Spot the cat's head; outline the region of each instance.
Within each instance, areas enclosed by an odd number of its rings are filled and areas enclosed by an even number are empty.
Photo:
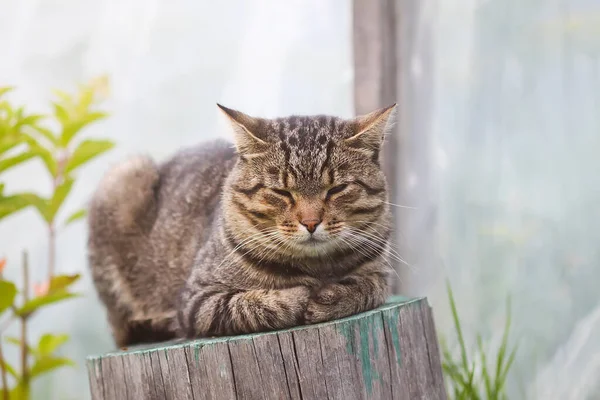
[[[396,108],[396,104],[353,119],[345,119],[329,116],[295,116],[273,119],[256,118],[219,105],[232,123],[239,160],[230,176],[224,192],[224,214],[226,224],[240,242],[246,239],[249,251],[263,252],[267,259],[269,254],[284,254],[294,257],[316,257],[363,246],[367,234],[371,242],[382,241],[388,232],[389,222],[386,181],[380,164],[380,149]]]

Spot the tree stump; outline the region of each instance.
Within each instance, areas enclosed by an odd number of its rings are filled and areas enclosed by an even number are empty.
[[[425,298],[415,299],[392,297],[386,304],[375,310],[331,322],[279,331],[231,337],[178,341],[138,347],[123,351],[88,358],[88,370],[93,400],[190,399],[213,399],[220,400],[243,399],[336,399],[344,400],[361,399],[446,399],[437,339],[431,311]]]

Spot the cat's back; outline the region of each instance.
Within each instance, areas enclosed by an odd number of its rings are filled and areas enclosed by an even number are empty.
[[[224,182],[234,165],[237,157],[233,145],[223,140],[216,140],[207,143],[183,149],[165,162],[158,166],[159,176],[159,182],[157,194],[157,199],[160,208],[164,205],[173,210],[177,209],[181,211],[198,204],[198,199],[210,199],[214,197],[219,197]]]
[[[133,230],[142,230],[148,234],[159,217],[179,217],[183,215],[190,217],[197,214],[205,214],[218,203],[223,184],[236,161],[237,156],[231,144],[222,140],[216,140],[181,150],[163,163],[157,164],[150,157],[141,155],[130,157],[112,167],[104,176],[91,199],[89,221],[92,239],[103,231],[111,231],[110,236],[120,233],[131,234]]]
[[[155,195],[156,213],[152,228],[148,231],[147,238],[137,250],[143,252],[144,264],[162,267],[167,266],[172,279],[179,282],[187,276],[198,250],[214,232],[213,224],[220,208],[223,186],[237,159],[235,151],[229,143],[222,141],[215,141],[182,150],[158,167],[158,181]]]

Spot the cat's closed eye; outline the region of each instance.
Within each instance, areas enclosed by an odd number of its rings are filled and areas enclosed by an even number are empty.
[[[329,198],[334,195],[340,193],[345,190],[348,186],[347,184],[340,184],[328,190],[326,197]]]
[[[293,196],[292,195],[289,191],[282,189],[278,189],[272,188],[271,191],[281,196],[287,197],[292,200],[293,200]]]

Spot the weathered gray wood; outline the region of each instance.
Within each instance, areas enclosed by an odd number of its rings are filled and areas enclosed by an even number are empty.
[[[252,339],[254,346],[257,362],[259,366],[261,381],[266,398],[292,399],[284,364],[283,355],[280,349],[278,335],[264,335],[257,336]]]
[[[295,400],[303,398],[300,391],[299,376],[299,369],[293,342],[292,337],[286,332],[281,333],[277,333],[277,337],[279,342],[280,351],[283,359],[285,372],[289,390],[290,397]]]
[[[327,389],[321,353],[321,345],[318,330],[314,329],[307,329],[292,332],[292,338],[296,352],[296,357],[298,361],[299,371],[299,380],[302,397],[308,399],[316,399],[327,398]]]
[[[93,400],[198,399],[228,400],[233,399],[338,399],[342,400],[365,399],[446,399],[438,346],[430,308],[425,299],[409,299],[395,297],[378,309],[336,321],[274,332],[223,338],[202,339],[186,342],[173,342],[135,348],[88,359],[91,396]]]
[[[236,390],[228,344],[224,342],[216,342],[209,346],[204,346],[201,344],[194,344],[185,347],[193,394],[195,399],[208,400],[226,398],[236,398]]]
[[[100,360],[91,360],[88,364],[88,374],[91,394],[92,398],[105,398],[103,390],[102,381],[102,373],[100,365],[101,365]]]
[[[165,391],[165,385],[159,358],[159,351],[151,351],[143,355],[147,357],[145,362],[148,362],[149,357],[150,367],[153,372],[153,380],[154,388],[157,398],[163,399],[168,397]],[[107,399],[111,399],[108,396]]]
[[[253,342],[251,337],[247,337],[229,343],[229,350],[231,357],[231,361],[234,373],[237,396],[240,399],[262,399],[266,398],[264,384],[261,378],[261,367],[258,362]]]
[[[441,353],[439,348],[437,334],[435,328],[432,311],[429,305],[425,302],[421,302],[421,315],[426,317],[423,320],[426,343],[428,347],[427,350],[429,357],[429,367],[432,371],[431,375],[433,379],[432,386],[438,390],[436,395],[439,399],[445,396],[445,390],[442,369],[436,367],[441,365]]]
[[[143,354],[130,357],[125,357],[122,359],[124,368],[129,374],[129,379],[130,385],[128,385],[129,392],[129,397],[136,398],[156,398],[156,392],[153,383],[153,376],[147,374],[147,369],[144,361]]]
[[[175,347],[171,348],[164,348],[158,352],[160,365],[163,377],[163,383],[165,387],[166,398],[173,400],[193,400],[192,388],[188,366],[189,364],[185,354],[184,348],[180,347]],[[138,397],[130,397],[133,399]]]

